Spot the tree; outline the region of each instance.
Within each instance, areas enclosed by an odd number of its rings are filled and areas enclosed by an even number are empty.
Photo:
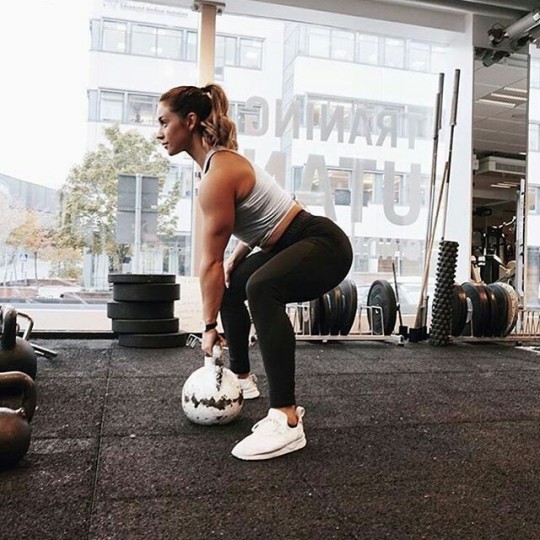
[[[158,204],[158,234],[169,235],[173,233],[176,227],[177,217],[174,213],[180,197],[180,186],[176,185],[171,191],[164,193],[163,188],[170,165],[168,159],[159,153],[156,141],[144,138],[139,132],[132,130],[122,133],[118,125],[114,125],[103,130],[109,144],[100,144],[95,151],[87,152],[80,165],[74,166],[60,192],[61,204],[60,246],[81,249],[86,246],[92,253],[106,252],[112,260],[112,266],[117,268],[129,250],[128,246],[116,243],[117,196],[118,174],[138,174],[157,177],[159,181],[160,193]]]
[[[29,254],[33,254],[34,268],[34,278],[37,285],[38,279],[38,256],[41,251],[51,246],[51,230],[46,225],[38,212],[29,208],[23,212],[24,218],[24,222],[12,230],[6,240],[6,244],[13,247],[14,256],[18,254],[26,258]]]

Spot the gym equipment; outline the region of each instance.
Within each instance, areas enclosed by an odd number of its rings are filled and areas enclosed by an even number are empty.
[[[158,284],[175,283],[177,277],[173,274],[134,274],[110,273],[108,276],[108,282],[115,284],[143,284],[147,283],[152,284]]]
[[[180,285],[172,283],[163,283],[149,284],[144,284],[115,284],[113,288],[113,300],[120,301],[155,302],[168,302],[180,299]]]
[[[340,330],[339,334],[345,336],[349,334],[355,321],[358,309],[358,296],[356,284],[352,279],[346,279],[338,286],[341,291],[343,300],[343,310]]]
[[[25,373],[17,371],[11,371],[0,374],[0,395],[5,389],[22,391],[22,404],[20,408],[15,410],[5,407],[0,407],[0,468],[7,468],[15,465],[27,454],[31,440],[31,430],[30,425],[36,406],[36,394],[34,382],[30,376]]]
[[[153,334],[178,332],[179,328],[179,318],[168,318],[164,319],[137,319],[133,320],[129,319],[112,319],[112,331],[119,333],[140,333]]]
[[[378,306],[382,310],[368,310],[368,320],[370,327],[375,334],[379,334],[390,335],[393,331],[395,326],[397,313],[397,304],[395,294],[389,282],[385,280],[375,280],[368,291],[367,300],[367,306]]]
[[[440,246],[437,267],[436,279],[429,338],[430,345],[437,346],[444,346],[448,344],[451,332],[452,306],[453,288],[455,279],[457,260],[458,246],[457,242],[448,241],[442,240]]]
[[[10,372],[15,371],[22,372],[35,379],[37,372],[37,357],[33,347],[27,340],[17,337],[17,310],[13,307],[8,305],[3,307],[0,312],[2,319],[2,333],[0,337],[0,372]]]
[[[508,306],[509,304],[505,290],[501,286],[496,283],[493,283],[486,286],[491,293],[495,301],[495,309],[492,308],[491,317],[491,325],[492,335],[495,337],[502,337],[507,325],[508,315]]]
[[[504,282],[496,282],[497,286],[504,290],[506,294],[508,308],[507,311],[507,316],[506,325],[502,332],[502,337],[508,336],[514,329],[516,325],[518,319],[519,309],[519,296],[516,290],[510,285]]]
[[[162,319],[174,317],[174,304],[171,302],[118,302],[113,300],[107,302],[107,317],[113,319],[147,319],[151,318]]]
[[[452,304],[452,313],[451,336],[458,336],[462,334],[467,322],[468,309],[467,296],[462,286],[456,283],[453,287]]]
[[[471,334],[475,337],[483,337],[489,332],[490,322],[490,305],[486,290],[482,284],[466,282],[461,285],[462,286],[472,305]]]
[[[235,374],[222,364],[222,350],[219,345],[215,345],[211,357],[206,356],[204,360],[204,366],[193,372],[185,382],[182,391],[182,408],[188,420],[194,423],[203,425],[224,424],[231,422],[241,413],[243,406],[243,391]]]
[[[427,246],[420,298],[414,328],[409,331],[409,341],[418,341],[427,337],[427,330],[424,323],[427,313],[427,301],[426,292],[429,275],[429,264],[441,206],[444,196],[441,243],[439,249],[444,251],[439,256],[439,272],[443,271],[447,265],[446,259],[453,248],[449,246],[441,246],[445,239],[446,218],[454,139],[454,131],[457,124],[457,111],[459,90],[460,70],[456,68],[454,78],[454,87],[450,123],[450,135],[448,155],[444,170],[435,213],[429,236],[429,241]],[[436,335],[429,341],[435,346],[448,344],[449,337],[445,332],[450,332],[449,321],[449,315],[443,314],[445,309],[450,310],[451,287],[454,281],[454,276],[451,280],[445,279],[440,282],[440,286],[444,286],[445,290],[439,292],[439,303],[443,302],[435,312],[444,318],[435,327]],[[433,315],[432,317],[432,329],[433,327]]]
[[[161,348],[180,347],[186,345],[187,333],[179,331],[179,320],[174,315],[174,302],[180,298],[180,285],[175,283],[177,277],[173,274],[109,274],[108,279],[113,285],[113,300],[107,303],[107,316],[112,319],[112,330],[118,334],[118,342],[120,346],[146,348]]]
[[[398,333],[405,338],[409,337],[408,336],[408,327],[403,325],[403,322],[401,310],[401,306],[399,298],[399,292],[394,262],[392,262],[392,266],[395,292],[397,305],[397,310],[400,324]]]

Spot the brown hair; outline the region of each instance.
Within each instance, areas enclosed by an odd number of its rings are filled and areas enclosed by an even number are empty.
[[[221,85],[210,84],[204,87],[188,86],[181,86],[173,88],[161,95],[159,101],[167,104],[172,111],[184,118],[192,112],[197,115],[199,123],[198,127],[204,141],[209,147],[222,146],[229,149],[237,150],[236,126],[228,116],[229,101]]]

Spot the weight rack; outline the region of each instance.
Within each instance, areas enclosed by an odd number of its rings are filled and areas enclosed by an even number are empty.
[[[309,302],[299,302],[299,303],[287,305],[287,311],[291,319],[297,340],[310,341],[322,341],[323,343],[329,341],[384,341],[396,343],[399,346],[403,346],[405,342],[404,337],[399,334],[392,334],[388,335],[374,332],[371,327],[367,330],[363,328],[362,321],[366,319],[371,320],[375,320],[373,315],[378,315],[380,321],[384,320],[383,315],[383,310],[381,306],[369,306],[359,304],[354,324],[351,330],[347,335],[319,334],[311,334],[309,329],[312,328],[311,321],[311,312]]]
[[[466,328],[471,333],[458,336],[451,336],[451,341],[458,342],[475,342],[479,343],[484,342],[514,342],[518,345],[523,342],[540,342],[540,308],[519,308],[517,312],[517,320],[514,329],[506,336],[495,337],[497,336],[478,337],[472,335],[472,305],[467,318]]]

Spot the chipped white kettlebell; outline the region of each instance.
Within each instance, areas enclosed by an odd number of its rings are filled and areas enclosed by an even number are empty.
[[[229,369],[224,366],[221,359],[223,349],[218,345],[214,345],[211,357],[205,356],[204,366],[193,372],[185,382],[182,391],[182,405],[185,415],[191,422],[202,425],[223,424],[230,422],[239,415],[243,407],[243,392],[236,375]]]

